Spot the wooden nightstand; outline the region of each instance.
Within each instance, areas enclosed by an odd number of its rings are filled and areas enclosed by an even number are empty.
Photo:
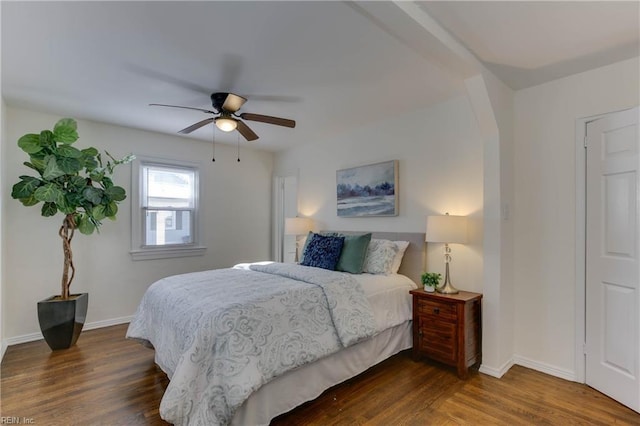
[[[463,379],[467,377],[468,367],[481,362],[481,304],[482,294],[462,291],[457,294],[428,293],[421,289],[409,291],[413,296],[413,355],[416,360],[422,356],[456,367],[458,376]]]

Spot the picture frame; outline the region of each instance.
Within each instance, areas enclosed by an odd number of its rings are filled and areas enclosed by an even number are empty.
[[[361,217],[398,216],[398,160],[392,160],[339,170],[336,173],[337,213],[337,217]]]

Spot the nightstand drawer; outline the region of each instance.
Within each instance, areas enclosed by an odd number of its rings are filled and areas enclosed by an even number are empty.
[[[423,300],[418,300],[418,315],[423,315],[431,317],[434,320],[448,321],[455,322],[457,319],[457,309],[455,304],[441,302],[433,300]]]
[[[427,355],[432,356],[446,362],[454,361],[456,356],[456,325],[452,323],[437,321],[434,322],[430,321],[430,326],[426,327],[422,326],[420,333],[420,346]],[[422,316],[420,323],[422,324],[428,320]]]

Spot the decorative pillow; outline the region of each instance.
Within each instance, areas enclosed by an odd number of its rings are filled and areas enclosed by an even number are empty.
[[[388,274],[392,273],[392,266],[395,258],[399,250],[397,245],[393,241],[377,239],[372,239],[369,244],[363,267],[363,272],[374,274]]]
[[[344,235],[344,243],[340,257],[335,270],[357,274],[362,273],[365,259],[371,238],[371,232],[366,234],[356,235]]]
[[[316,267],[331,270],[335,270],[344,244],[344,237],[332,236],[325,236],[318,234],[313,234],[310,241],[305,250],[303,258],[302,265]]]
[[[301,265],[304,259],[304,254],[307,248],[307,247],[311,240],[313,235],[314,235],[314,232],[310,231],[309,231],[302,248],[301,253],[299,257],[299,262]]]
[[[391,269],[391,273],[397,273],[401,265],[402,260],[406,250],[409,245],[409,241],[394,241],[394,242],[398,248],[398,252],[395,257]]]

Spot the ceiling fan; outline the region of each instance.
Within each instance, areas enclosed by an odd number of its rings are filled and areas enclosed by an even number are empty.
[[[188,134],[212,122],[222,131],[229,132],[236,130],[248,141],[252,141],[258,139],[258,135],[246,125],[241,119],[249,121],[253,121],[294,128],[296,124],[294,120],[258,114],[248,113],[243,113],[237,114],[238,111],[248,99],[232,93],[220,92],[211,94],[213,110],[192,107],[151,103],[150,106],[159,106],[196,110],[215,115],[205,119],[183,129],[177,133]]]

